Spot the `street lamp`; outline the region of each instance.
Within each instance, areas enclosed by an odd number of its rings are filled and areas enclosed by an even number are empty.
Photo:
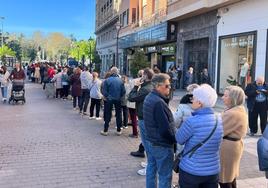
[[[119,21],[118,21],[115,26],[116,26],[117,33],[116,38],[116,57],[115,66],[117,67],[119,65],[118,58],[118,47],[119,33],[121,29],[122,26]]]
[[[2,28],[1,31],[2,40],[1,41],[1,47],[3,47],[3,42],[4,38],[3,34],[4,36],[3,27],[3,19],[4,21],[5,17],[0,17],[1,21]]]
[[[89,41],[89,51],[90,49],[89,53],[89,57],[90,65],[89,63],[90,67],[90,71],[92,68],[92,59],[90,58],[92,58],[91,54],[92,52],[91,41],[93,41],[93,38],[90,37],[88,41]]]

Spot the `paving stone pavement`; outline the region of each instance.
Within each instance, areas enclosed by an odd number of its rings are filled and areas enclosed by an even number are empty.
[[[128,153],[137,149],[140,140],[127,137],[131,132],[131,127],[124,131],[121,136],[115,136],[115,124],[113,119],[110,129],[110,136],[104,137],[99,134],[103,127],[103,121],[90,120],[86,117],[81,117],[77,111],[73,111],[71,101],[65,101],[58,99],[47,99],[40,85],[26,84],[26,97],[27,101],[25,105],[16,105],[0,104],[0,188],[26,188],[30,187],[37,188],[67,188],[71,187],[84,188],[141,188],[145,187],[145,178],[136,174],[136,171],[140,169],[140,163],[142,159],[131,157]],[[241,164],[241,173],[238,182],[238,187],[253,188],[264,188],[268,187],[263,173],[258,171],[256,148],[256,143],[258,138],[245,138],[245,150]],[[171,105],[174,110],[180,98],[180,94],[175,93],[175,97]],[[178,179],[176,174],[174,174],[174,183]]]

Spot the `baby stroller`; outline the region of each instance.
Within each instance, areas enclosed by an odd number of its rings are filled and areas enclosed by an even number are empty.
[[[12,101],[13,103],[13,104],[18,102],[21,101],[23,105],[26,101],[25,96],[24,81],[22,80],[13,80],[12,83],[11,95],[9,99],[9,105]]]

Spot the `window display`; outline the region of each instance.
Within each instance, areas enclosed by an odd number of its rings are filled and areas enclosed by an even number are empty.
[[[248,83],[249,83],[253,80],[254,72],[254,64],[255,66],[254,57],[254,49],[256,48],[255,43],[256,38],[255,34],[248,34],[244,35],[236,35],[228,37],[220,38],[220,54],[219,52],[220,58],[220,74],[218,78],[219,80],[219,93],[223,93],[225,88],[226,87],[231,84],[236,84],[240,86],[244,89]]]

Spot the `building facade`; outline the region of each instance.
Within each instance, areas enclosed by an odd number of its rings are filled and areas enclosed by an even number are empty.
[[[166,72],[173,66],[180,67],[183,71],[183,76],[190,66],[194,68],[194,73],[196,78],[196,82],[199,82],[199,75],[204,68],[208,69],[213,85],[219,93],[223,93],[225,87],[230,84],[226,81],[231,78],[244,87],[258,76],[264,76],[268,80],[268,60],[267,44],[268,38],[268,15],[265,9],[268,5],[268,1],[264,0],[253,1],[251,0],[125,0],[117,1],[113,2],[113,14],[108,19],[104,17],[97,18],[96,28],[97,40],[97,48],[103,61],[103,72],[113,64],[115,64],[117,31],[115,26],[118,21],[121,26],[118,36],[119,57],[119,61],[118,65],[124,74],[130,74],[130,69],[135,51],[144,51],[148,59],[151,63],[151,67],[157,66],[162,72]],[[104,1],[99,0],[97,3],[102,2],[97,6],[98,10],[102,11]],[[113,33],[111,41],[105,41],[110,32]]]

